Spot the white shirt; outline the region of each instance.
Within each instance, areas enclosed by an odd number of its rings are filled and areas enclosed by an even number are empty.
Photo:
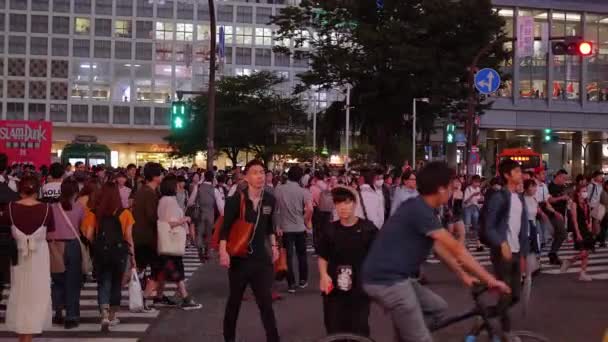
[[[590,207],[594,208],[595,207],[599,204],[601,196],[603,189],[602,184],[598,184],[592,181],[588,186],[587,188],[588,194],[588,200]]]
[[[524,197],[528,214],[528,217],[529,221],[535,221],[536,219],[536,213],[537,215],[539,205],[535,197],[536,196],[530,196],[526,195]]]
[[[483,196],[481,194],[481,190],[479,187],[475,188],[471,186],[470,186],[465,189],[465,190],[463,198],[464,207],[468,207],[474,205],[478,207],[480,207],[480,202]]]
[[[50,199],[55,200],[59,199],[59,198],[61,194],[61,182],[50,182],[43,185],[41,191],[41,198],[46,199]]]
[[[544,182],[542,183],[537,182],[537,191],[536,196],[535,196],[538,203],[543,203],[547,202],[547,201],[550,196],[547,185]]]
[[[366,219],[361,205],[361,200],[365,206],[367,214],[367,219],[372,222],[378,229],[382,228],[384,221],[384,217],[385,211],[383,195],[378,193],[367,184],[361,185],[361,195],[355,213],[359,218]]]
[[[522,202],[521,202],[517,193],[511,193],[511,204],[510,208],[508,226],[507,237],[507,241],[512,253],[517,253],[520,251],[519,234],[521,230],[521,217],[523,209]]]
[[[10,177],[9,175],[8,180],[8,187],[15,192],[17,192],[17,186],[15,180]],[[3,183],[7,181],[5,177],[2,175],[0,175],[0,183]]]

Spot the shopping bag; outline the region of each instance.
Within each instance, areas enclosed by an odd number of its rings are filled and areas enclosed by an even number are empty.
[[[187,234],[187,228],[183,226],[174,227],[172,228],[168,222],[158,220],[157,223],[157,228],[158,236],[157,241],[158,255],[181,256],[185,254]]]
[[[275,271],[275,278],[278,282],[286,278],[288,269],[287,260],[287,252],[285,248],[281,247],[279,250],[279,257],[275,263],[274,267]]]
[[[144,306],[143,299],[143,294],[141,286],[138,277],[136,269],[132,269],[131,272],[131,280],[130,278],[128,293],[129,291],[129,307],[130,311],[135,311],[135,312],[143,310]]]

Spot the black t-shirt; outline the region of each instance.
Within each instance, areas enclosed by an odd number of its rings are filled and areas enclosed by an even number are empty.
[[[332,279],[334,288],[330,295],[342,295],[346,294],[357,295],[363,295],[360,274],[363,262],[374,240],[378,230],[371,221],[359,219],[357,223],[351,227],[344,226],[338,221],[332,223],[321,236],[319,243],[319,256],[328,262],[328,273]]]
[[[566,190],[566,186],[564,185],[558,185],[552,182],[551,182],[548,187],[549,192],[552,197],[560,197],[564,195]],[[567,205],[567,200],[561,200],[556,202],[552,202],[551,205],[557,212],[563,215],[566,211]]]

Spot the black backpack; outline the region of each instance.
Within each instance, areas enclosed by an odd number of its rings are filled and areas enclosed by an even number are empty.
[[[121,211],[119,211],[113,216],[106,216],[99,218],[97,234],[96,235],[93,248],[95,260],[97,265],[119,265],[125,261],[129,250],[128,245],[123,236],[122,227],[119,218]]]

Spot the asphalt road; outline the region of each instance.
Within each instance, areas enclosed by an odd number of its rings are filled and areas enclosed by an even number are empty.
[[[600,342],[608,328],[608,281],[603,280],[586,283],[577,282],[575,274],[559,275],[542,274],[535,279],[530,305],[531,309],[527,318],[523,318],[521,307],[516,307],[513,312],[515,329],[531,330],[546,336],[553,342]],[[199,342],[222,342],[222,319],[228,290],[226,272],[213,262],[201,267],[188,283],[192,295],[205,306],[202,310],[187,312],[176,310],[164,311],[147,332],[142,341]],[[282,342],[312,342],[324,335],[321,298],[317,289],[318,272],[312,272],[311,286],[293,295],[286,294],[286,283],[277,284],[277,289],[283,293],[284,299],[274,304]],[[461,313],[471,308],[471,297],[469,291],[459,284],[456,279],[444,266],[427,264],[424,269],[431,283],[430,287],[449,302],[451,315]],[[265,337],[255,302],[251,300],[243,303],[237,333],[241,342],[265,342]],[[390,319],[377,307],[373,307],[370,319],[373,338],[378,342],[393,341]],[[461,341],[473,322],[464,322],[434,334],[435,342]],[[311,270],[316,270],[316,259],[311,256]]]

